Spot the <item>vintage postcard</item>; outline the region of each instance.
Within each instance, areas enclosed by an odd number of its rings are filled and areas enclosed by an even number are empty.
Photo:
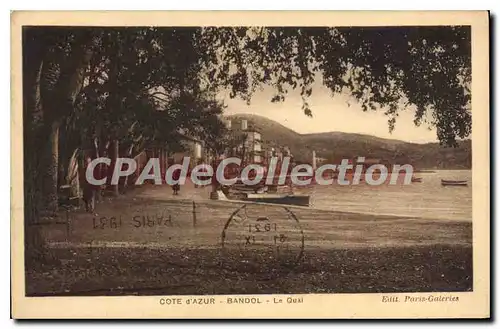
[[[486,11],[441,12],[12,12],[12,316],[17,319],[32,318],[488,318],[490,314],[489,15]]]

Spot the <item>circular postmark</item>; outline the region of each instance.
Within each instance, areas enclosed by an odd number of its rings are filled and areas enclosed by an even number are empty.
[[[251,264],[262,265],[267,264],[272,265],[295,266],[302,259],[304,248],[304,235],[297,216],[287,207],[262,207],[245,204],[233,212],[227,221],[221,235],[221,241],[222,247],[227,256],[238,262]]]

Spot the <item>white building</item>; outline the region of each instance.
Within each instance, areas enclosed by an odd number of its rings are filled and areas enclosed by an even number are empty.
[[[248,131],[247,135],[246,146],[247,150],[248,150],[250,162],[259,163],[263,162],[262,151],[262,144],[261,133],[256,131]]]

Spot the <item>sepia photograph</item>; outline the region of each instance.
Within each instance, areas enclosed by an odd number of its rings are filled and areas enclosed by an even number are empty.
[[[48,304],[62,305],[58,316],[179,317],[387,317],[489,317],[489,141],[488,12],[451,13],[307,13],[283,14],[278,20],[264,13],[175,13],[161,23],[161,13],[132,16],[121,13],[71,14],[21,12],[12,14],[13,34],[13,97],[12,252],[14,309],[20,317],[57,317]],[[75,308],[65,314],[62,308],[78,302],[91,304],[101,305],[89,311]],[[146,297],[140,306],[126,298]]]

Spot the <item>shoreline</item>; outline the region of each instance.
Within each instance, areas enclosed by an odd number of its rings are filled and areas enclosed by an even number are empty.
[[[313,191],[303,191],[302,188],[297,188],[296,194],[301,196],[301,193],[311,194],[312,205],[309,207],[290,205],[275,205],[268,203],[264,205],[271,206],[281,207],[285,206],[291,209],[309,209],[316,212],[343,213],[349,215],[363,215],[377,216],[383,218],[405,218],[409,220],[417,219],[447,221],[472,222],[472,214],[463,213],[465,214],[447,216],[446,213],[441,212],[435,216],[428,212],[402,211],[403,214],[394,213],[390,213],[387,208],[372,212],[368,211],[361,211],[361,206],[351,210],[346,209],[346,205],[341,203],[334,209],[328,205],[324,205],[322,199],[319,205],[315,205]],[[264,204],[264,203],[242,200],[227,199],[227,200],[210,200],[211,185],[195,189],[193,185],[189,184],[181,188],[180,195],[173,197],[168,194],[169,188],[162,185],[157,186],[151,185],[144,189],[141,188],[140,191],[145,191],[145,195],[150,198],[161,201],[179,200],[185,202],[190,202],[194,201],[198,203],[223,202],[238,204]],[[168,192],[162,194],[163,190]]]
[[[228,204],[235,204],[242,205],[246,204],[260,206],[282,208],[284,207],[303,211],[307,210],[338,215],[367,216],[375,216],[383,220],[399,219],[432,221],[449,222],[472,223],[472,219],[437,218],[433,217],[412,216],[408,215],[388,214],[384,214],[373,212],[359,212],[334,210],[318,207],[309,207],[293,205],[265,203],[245,200],[233,200],[229,199],[225,200],[212,200],[208,199],[204,200],[198,200],[186,198],[178,198],[174,200],[182,203],[192,203],[193,201],[199,204],[214,205],[227,203]],[[167,200],[159,200],[159,203],[163,201],[167,203],[174,201],[172,198]]]

